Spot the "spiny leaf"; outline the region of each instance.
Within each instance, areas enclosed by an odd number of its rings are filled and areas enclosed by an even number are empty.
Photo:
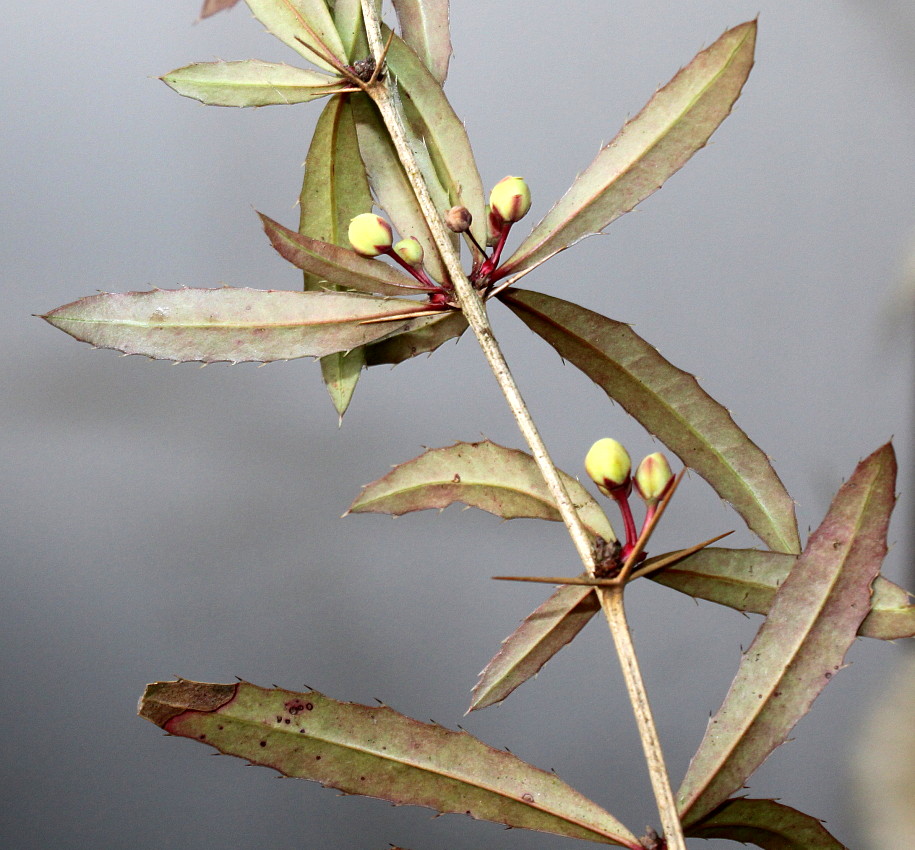
[[[700,53],[665,86],[658,91],[640,113],[626,124],[617,136],[599,152],[597,157],[499,270],[500,277],[531,269],[582,238],[600,231],[655,191],[697,151],[704,146],[713,132],[727,116],[740,93],[752,66],[757,28],[754,20],[727,31],[711,46]]]
[[[332,9],[335,25],[344,48],[345,54],[350,62],[369,56],[369,50],[365,33],[361,0],[337,0],[332,5]],[[376,6],[381,7],[381,0],[376,0]]]
[[[399,804],[426,806],[441,812],[467,813],[475,818],[607,844],[617,844],[637,850],[639,841],[608,813],[548,772],[532,767],[510,753],[491,748],[464,732],[455,732],[436,725],[423,724],[383,706],[372,707],[336,701],[316,692],[296,693],[280,689],[263,689],[244,682],[230,686],[183,681],[148,684],[138,712],[171,734],[205,742],[221,751],[276,770],[283,775],[313,780],[347,793],[381,798]]]
[[[51,311],[42,318],[77,339],[99,348],[112,348],[127,354],[139,354],[158,359],[210,362],[265,362],[341,352],[414,327],[407,314],[423,307],[419,304],[351,293],[271,291],[223,288],[167,290],[90,296]],[[405,318],[394,321],[375,320],[402,313]]]
[[[566,585],[556,590],[545,603],[532,612],[512,634],[503,641],[499,651],[482,671],[473,691],[473,697],[468,712],[484,708],[504,700],[512,691],[539,672],[546,662],[579,633],[599,609],[598,598],[591,587]]]
[[[772,550],[797,553],[800,549],[793,502],[764,454],[734,422],[728,411],[705,392],[693,376],[672,365],[626,324],[620,323],[569,302],[538,293],[511,288],[501,295],[502,300],[526,325],[552,345],[562,357],[578,367],[654,435],[664,442],[687,465],[703,476],[722,498],[730,502],[750,527]]]
[[[445,81],[452,52],[449,29],[449,0],[393,0],[393,4],[399,20],[403,39],[422,61],[425,66],[440,85]]]
[[[350,513],[373,512],[401,515],[411,511],[445,507],[459,501],[492,513],[505,519],[528,517],[560,521],[561,517],[533,458],[522,451],[507,448],[488,441],[475,443],[457,443],[450,447],[428,450],[420,456],[397,466],[384,477],[365,487],[349,509]],[[576,479],[561,472],[564,484],[585,525],[592,533],[610,541],[616,539],[609,522],[597,503]]]
[[[691,596],[704,599],[748,613],[767,614],[778,589],[787,578],[798,557],[794,555],[754,550],[739,550],[723,548],[707,548],[651,576],[654,581]],[[915,636],[915,605],[911,604],[909,595],[904,589],[879,575],[874,582],[869,612],[858,629],[858,636],[887,640],[893,640]],[[645,563],[650,566],[652,558]]]
[[[699,823],[686,830],[686,836],[708,839],[718,838],[746,844],[754,844],[764,850],[849,850],[828,833],[820,820],[772,800],[738,798],[727,801]]]
[[[166,84],[180,94],[208,105],[235,107],[253,107],[306,102],[330,95],[344,83],[339,79],[320,72],[302,69],[287,65],[254,60],[228,62],[196,63],[175,70],[161,77]]]
[[[469,325],[462,312],[455,310],[439,316],[432,316],[415,320],[411,330],[365,346],[365,362],[368,367],[387,364],[394,365],[421,354],[431,353],[447,341],[460,337]]]
[[[246,0],[254,15],[265,27],[272,34],[312,63],[331,72],[335,72],[335,68],[326,60],[320,57],[320,53],[328,53],[344,64],[346,55],[325,0]]]
[[[886,535],[894,500],[896,461],[889,443],[861,462],[848,482],[840,488],[822,524],[811,536],[796,565],[777,592],[766,619],[745,655],[721,708],[712,720],[677,795],[684,825],[695,824],[724,802],[781,743],[842,665],[846,653],[870,607],[871,587],[887,550]]]
[[[309,289],[327,288],[332,285],[338,285],[349,289],[371,294],[390,295],[407,295],[416,282],[382,261],[361,256],[351,249],[309,237],[292,231],[263,214],[259,214],[270,243],[280,255],[295,266],[309,273]]]

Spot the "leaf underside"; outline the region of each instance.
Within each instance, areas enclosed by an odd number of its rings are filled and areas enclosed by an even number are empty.
[[[338,62],[345,62],[346,54],[325,0],[246,0],[252,12],[268,31],[310,62],[330,72],[335,72],[334,66],[321,57],[317,51],[331,54]]]
[[[398,515],[417,510],[442,509],[455,502],[461,502],[507,519],[526,517],[560,521],[561,517],[533,458],[524,452],[504,447],[488,441],[475,443],[458,443],[449,447],[428,450],[417,458],[398,465],[390,473],[365,487],[349,509],[349,513],[377,512]],[[577,480],[564,473],[560,473],[569,494],[589,531],[609,541],[616,539],[609,521],[596,502]]]
[[[423,62],[425,66],[440,85],[444,83],[452,50],[449,29],[449,0],[392,0],[400,24],[403,39]]]
[[[102,293],[56,308],[42,318],[77,339],[101,348],[180,362],[266,362],[310,356],[316,357],[352,348],[411,328],[416,320],[374,321],[392,315],[407,315],[422,306],[412,302],[341,292],[300,292],[223,287],[219,289],[154,290],[150,292]]]
[[[502,267],[499,274],[503,277],[529,270],[586,236],[597,233],[655,191],[697,151],[704,146],[713,132],[729,114],[742,89],[753,64],[757,23],[751,20],[728,31],[707,49],[701,52],[666,85],[657,92],[639,114],[629,122],[578,177],[569,190],[534,229]]]
[[[505,751],[491,748],[467,734],[415,721],[384,706],[367,706],[338,702],[317,692],[297,693],[280,689],[263,689],[242,681],[232,686],[180,681],[149,684],[141,701],[139,713],[169,733],[204,742],[223,752],[278,771],[283,775],[317,781],[346,793],[381,798],[395,803],[429,807],[443,813],[465,813],[475,818],[607,844],[619,844],[636,850],[640,845],[635,837],[611,815],[561,781],[555,774],[537,769]]]
[[[700,387],[694,376],[675,367],[627,325],[558,298],[515,288],[504,291],[500,298],[529,328],[542,337],[564,358],[577,367],[678,456],[685,465],[697,471],[741,515],[751,529],[773,550],[797,553],[800,549],[793,502],[765,455],[734,422],[729,412]]]
[[[838,670],[870,606],[871,587],[887,550],[886,535],[894,500],[896,464],[892,447],[887,444],[860,463],[847,483],[841,487],[820,527],[813,534],[794,568],[776,593],[767,618],[748,650],[744,653],[736,676],[718,713],[714,716],[677,794],[683,823],[694,824],[724,802],[780,744]]]
[[[455,310],[439,316],[431,316],[414,320],[411,330],[384,339],[365,347],[365,366],[394,365],[422,354],[430,354],[446,342],[460,337],[469,326],[462,312]]]

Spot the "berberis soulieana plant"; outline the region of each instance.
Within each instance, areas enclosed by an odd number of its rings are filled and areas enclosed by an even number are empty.
[[[431,449],[364,488],[348,512],[403,513],[463,502],[505,518],[530,517],[564,522],[585,569],[580,576],[503,578],[549,582],[560,587],[505,640],[473,688],[470,711],[498,703],[529,679],[601,609],[607,618],[631,699],[659,812],[659,828],[639,838],[611,814],[550,773],[468,735],[408,718],[387,707],[341,703],[319,693],[180,680],[150,684],[141,701],[140,714],[164,729],[290,776],[312,779],[343,791],[626,848],[685,848],[685,836],[724,838],[779,850],[842,848],[817,819],[776,801],[743,796],[746,780],[789,733],[839,668],[856,635],[886,640],[915,634],[915,611],[906,592],[880,576],[895,488],[895,453],[888,443],[862,461],[836,495],[823,522],[802,545],[791,498],[764,454],[690,375],[673,366],[627,325],[557,297],[518,288],[519,280],[562,250],[603,229],[653,192],[705,144],[736,102],[753,65],[757,23],[736,25],[684,66],[610,142],[508,257],[505,239],[532,208],[529,181],[510,175],[485,192],[463,124],[442,92],[451,53],[447,0],[394,0],[397,24],[383,25],[377,0],[246,0],[255,17],[313,68],[251,60],[191,64],[162,77],[179,94],[219,106],[261,106],[326,100],[307,155],[297,229],[260,216],[275,251],[304,273],[304,288],[286,291],[222,288],[96,294],[48,312],[46,321],[92,346],[175,361],[273,361],[315,356],[341,418],[364,369],[430,353],[472,327],[531,452],[482,441]],[[585,467],[602,495],[618,505],[625,532],[619,540],[599,503],[576,478],[555,469],[504,360],[486,316],[489,304],[498,301],[599,387],[726,500],[767,548],[740,550],[688,540],[682,550],[647,559],[644,546],[680,483],[664,453],[654,453],[634,467],[624,447],[607,437],[588,450]],[[677,791],[671,787],[624,616],[626,584],[642,577],[737,610],[765,616]],[[234,3],[208,2],[210,12]]]

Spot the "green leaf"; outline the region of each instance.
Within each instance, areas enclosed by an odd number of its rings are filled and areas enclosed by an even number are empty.
[[[346,60],[346,54],[325,0],[246,0],[254,15],[268,31],[309,61],[328,71],[335,72],[335,68],[318,53],[329,53],[343,64]]]
[[[407,114],[422,123],[415,129],[429,151],[438,178],[448,195],[448,206],[463,205],[472,215],[472,231],[481,244],[485,244],[487,229],[483,186],[466,130],[445,96],[440,84],[410,47],[395,35],[387,57],[388,68],[396,78]]]
[[[703,391],[694,377],[672,365],[626,324],[620,323],[561,299],[519,289],[508,289],[500,296],[505,304],[533,331],[550,343],[563,358],[573,363],[654,435],[664,442],[683,462],[703,476],[722,498],[728,500],[751,528],[773,550],[795,553],[801,550],[792,500],[765,455],[734,422],[727,410]]]
[[[733,794],[789,733],[839,668],[870,606],[871,587],[887,550],[886,535],[894,500],[896,460],[889,443],[861,462],[848,482],[840,488],[821,526],[812,534],[802,555],[776,594],[765,622],[742,658],[738,672],[718,713],[713,717],[678,793],[679,806],[684,825],[696,824]]]
[[[350,293],[271,291],[227,287],[218,289],[159,290],[120,294],[104,293],[82,299],[51,311],[42,318],[75,338],[99,348],[112,348],[127,354],[140,354],[157,359],[210,362],[265,362],[323,355],[346,350],[414,327],[408,314],[422,308],[419,304]],[[379,321],[394,314],[404,316],[396,321]]]
[[[516,688],[537,674],[547,661],[574,638],[601,607],[592,587],[568,585],[556,590],[545,603],[532,612],[512,634],[503,641],[499,651],[482,671],[473,691],[473,697],[468,712],[484,708],[502,701]]]
[[[317,781],[347,793],[381,798],[395,803],[429,807],[443,813],[466,813],[475,818],[607,844],[618,844],[636,850],[641,846],[636,838],[607,812],[565,784],[556,775],[531,766],[507,752],[491,748],[468,734],[418,722],[383,706],[366,706],[336,701],[316,692],[296,693],[280,689],[263,689],[244,682],[233,685],[211,685],[183,680],[148,684],[138,712],[170,734],[202,741],[224,753],[247,759],[250,763],[275,769],[283,775]]]
[[[778,589],[787,578],[797,559],[795,555],[753,550],[739,550],[723,548],[707,548],[651,576],[654,581],[689,595],[727,606],[746,613],[767,614]],[[879,575],[874,583],[869,612],[859,627],[858,636],[887,640],[893,640],[915,636],[915,606],[910,601],[910,593]],[[645,564],[650,565],[655,559],[649,559]]]
[[[460,337],[469,325],[461,311],[451,311],[442,315],[416,319],[411,330],[365,346],[366,366],[370,367],[385,364],[395,365],[418,355],[432,352],[449,340]]]
[[[739,798],[727,801],[703,820],[686,831],[686,836],[707,839],[718,838],[746,844],[754,844],[765,850],[849,850],[828,833],[820,820],[772,800]]]
[[[397,515],[424,509],[442,509],[457,501],[487,511],[505,519],[524,517],[561,521],[561,517],[533,458],[524,452],[504,447],[488,441],[476,443],[457,443],[450,447],[428,450],[420,456],[397,466],[384,477],[365,487],[349,509],[350,513],[376,512]],[[577,480],[564,473],[559,473],[586,529],[610,542],[616,539],[609,521],[594,499]]]
[[[665,86],[658,91],[638,115],[627,123],[614,139],[600,151],[595,160],[581,173],[567,192],[498,271],[498,278],[531,269],[582,238],[600,231],[654,192],[696,152],[704,146],[713,132],[727,116],[740,93],[752,66],[757,26],[751,20],[728,31],[712,45],[700,53]]]
[[[252,107],[306,102],[329,95],[341,87],[342,80],[319,72],[301,69],[284,64],[271,63],[258,60],[228,62],[196,63],[177,69],[161,77],[166,84],[181,95],[198,100],[207,105],[235,107]]]
[[[437,82],[443,84],[447,76],[448,66],[452,51],[449,28],[449,0],[393,0],[393,4],[399,20],[403,39],[422,61]]]
[[[380,260],[363,257],[352,250],[302,235],[285,227],[263,214],[259,214],[270,243],[280,255],[295,266],[309,273],[309,290],[324,289],[334,285],[370,294],[393,295],[412,294],[411,289],[416,285],[415,281]]]
[[[322,261],[326,254],[320,254],[320,245],[326,245],[339,264],[343,261],[376,277],[382,264],[362,257],[349,250],[348,225],[353,216],[372,210],[372,200],[364,165],[360,156],[349,96],[339,96],[330,101],[319,118],[306,160],[300,200],[300,237],[264,223],[272,244],[287,259],[312,257],[317,252]],[[322,376],[338,415],[342,417],[349,405],[364,364],[364,348],[360,346],[350,351],[333,353],[321,359]],[[304,268],[304,290],[323,289],[328,287],[327,267],[322,264],[315,273]],[[337,286],[366,292],[350,275],[349,282],[334,280],[333,273],[328,280]],[[369,291],[385,294],[399,294],[397,289],[386,292],[373,286]],[[282,245],[295,247],[291,255],[283,252]],[[397,278],[408,284],[404,275]]]
[[[349,62],[353,62],[361,58],[365,58],[370,54],[365,33],[361,0],[336,0],[332,8],[335,25],[343,45],[345,54]],[[376,6],[381,7],[381,0],[376,0]]]

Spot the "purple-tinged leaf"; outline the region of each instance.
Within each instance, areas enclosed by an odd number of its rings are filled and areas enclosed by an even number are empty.
[[[321,54],[329,54],[342,63],[346,62],[346,55],[325,0],[246,0],[254,15],[270,33],[282,41],[310,62],[328,71],[335,72],[334,68]]]
[[[283,258],[311,275],[309,290],[339,286],[369,294],[390,295],[400,295],[411,294],[411,288],[417,285],[415,281],[380,260],[364,257],[350,249],[306,236],[286,228],[263,214],[259,214],[266,233],[273,247]]]
[[[728,800],[699,823],[692,826],[686,830],[686,836],[707,839],[723,839],[746,844],[753,844],[765,850],[849,850],[828,833],[820,820],[791,808],[773,800],[738,798]]]
[[[313,248],[340,246],[333,255],[376,275],[383,264],[360,256],[349,249],[348,228],[350,220],[358,214],[372,211],[372,200],[368,180],[359,151],[350,99],[342,95],[332,99],[323,110],[316,127],[306,160],[300,202],[299,239],[321,240]],[[332,354],[321,359],[322,376],[338,415],[342,417],[348,407],[365,363],[364,347]],[[305,261],[314,254],[292,234],[266,219],[264,224],[273,245],[287,259]],[[304,269],[304,290],[328,289],[327,269],[322,263],[318,276]],[[366,291],[351,280],[346,288]],[[283,245],[293,248],[293,254],[283,253]],[[373,286],[371,291],[386,294]],[[405,277],[398,275],[403,282],[408,283]],[[397,294],[396,288],[387,294]],[[331,288],[342,288],[339,283]]]
[[[224,10],[232,7],[237,4],[238,0],[204,0],[200,15],[200,20]]]
[[[297,693],[280,689],[263,689],[245,682],[229,686],[180,680],[147,685],[138,713],[170,734],[204,742],[222,752],[278,771],[283,775],[316,781],[347,793],[379,798],[398,804],[425,806],[443,813],[464,813],[479,819],[639,850],[639,841],[611,815],[550,773],[533,767],[508,752],[491,748],[468,734],[418,722],[384,706],[368,706],[339,702],[316,692]]]
[[[683,824],[694,825],[727,800],[786,737],[839,669],[859,627],[870,609],[871,588],[887,550],[886,535],[894,500],[896,463],[892,445],[886,444],[859,464],[849,481],[840,488],[821,526],[812,534],[802,555],[776,594],[767,617],[748,650],[744,653],[736,676],[718,713],[714,716],[677,794]]]
[[[118,294],[100,293],[57,308],[41,318],[76,338],[97,347],[181,362],[266,362],[310,356],[317,357],[355,347],[414,327],[408,313],[422,308],[422,304],[350,293],[271,291],[226,287],[218,289],[159,290]],[[404,315],[400,320],[379,321],[393,315]]]
[[[393,4],[399,20],[403,39],[422,61],[439,85],[443,84],[447,76],[449,62],[452,52],[449,28],[449,0],[393,0]]]
[[[547,661],[575,637],[601,608],[592,587],[567,585],[556,590],[545,603],[532,612],[512,634],[503,641],[499,651],[481,672],[479,680],[473,689],[473,696],[468,712],[484,708],[502,701],[519,686],[537,674]]]
[[[713,45],[701,52],[666,85],[657,92],[639,114],[628,122],[613,140],[601,150],[595,160],[578,177],[570,188],[499,270],[499,278],[533,268],[581,239],[600,231],[654,192],[696,152],[704,146],[713,132],[727,116],[738,97],[752,67],[757,27],[754,20],[725,32]]]
[[[395,365],[413,357],[432,352],[448,341],[460,337],[469,325],[462,312],[456,310],[442,315],[416,319],[412,329],[366,346],[365,351],[366,366]]]
[[[692,375],[675,367],[628,326],[566,301],[546,295],[518,289],[508,289],[500,297],[526,325],[552,345],[562,357],[578,367],[641,424],[670,448],[685,465],[697,471],[743,518],[749,527],[773,550],[794,553],[801,551],[793,502],[765,455],[736,424],[728,411],[705,392]]]
[[[787,578],[797,559],[796,555],[754,550],[739,550],[723,548],[707,548],[649,577],[655,581],[690,596],[707,600],[747,613],[767,614],[778,589]],[[915,609],[910,596],[904,589],[879,575],[874,583],[869,612],[859,627],[858,636],[891,640],[915,636]]]
[[[460,502],[492,513],[504,519],[524,517],[561,521],[561,516],[533,458],[527,453],[498,445],[487,440],[476,443],[459,442],[449,447],[428,450],[417,458],[398,465],[388,474],[365,487],[349,509],[350,513],[376,512],[397,515],[424,509],[442,509],[455,502]],[[594,499],[577,480],[564,473],[559,473],[586,529],[610,542],[616,539],[609,521]]]
[[[442,211],[450,206],[461,205],[467,208],[472,216],[471,230],[480,243],[485,244],[487,227],[483,186],[464,124],[458,117],[445,96],[440,84],[411,49],[399,38],[394,36],[387,58],[387,67],[396,78],[407,113],[422,125],[417,128],[417,134],[427,147],[440,182],[448,194],[448,202]]]
[[[209,105],[231,107],[249,107],[301,103],[328,96],[341,87],[342,80],[323,73],[259,60],[245,60],[228,62],[196,63],[172,71],[160,78],[177,93]]]

